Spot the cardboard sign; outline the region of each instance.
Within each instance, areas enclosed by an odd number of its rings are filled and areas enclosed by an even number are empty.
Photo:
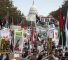
[[[18,53],[22,53],[23,45],[23,30],[19,31],[20,30],[15,30],[14,33],[14,52]]]
[[[5,28],[1,30],[0,31],[0,53],[5,54],[5,53],[9,53],[10,44],[10,40],[12,39],[10,39],[11,35],[10,37],[10,33],[9,29]]]
[[[9,39],[7,42],[5,39],[1,39],[1,46],[0,53],[4,54],[5,53],[9,53],[10,43]]]

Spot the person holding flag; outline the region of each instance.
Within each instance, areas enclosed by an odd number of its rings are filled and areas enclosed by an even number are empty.
[[[64,26],[63,23],[63,21],[62,12],[60,8],[59,13],[59,46],[60,44],[63,48],[63,35],[62,34]]]

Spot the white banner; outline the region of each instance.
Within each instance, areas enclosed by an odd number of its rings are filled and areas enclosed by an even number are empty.
[[[0,31],[0,35],[2,39],[4,37],[10,39],[11,37],[9,29],[5,28],[1,30]]]

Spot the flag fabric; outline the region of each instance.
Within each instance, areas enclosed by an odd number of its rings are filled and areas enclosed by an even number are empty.
[[[64,47],[66,43],[66,39],[65,28],[65,20],[63,19],[63,15],[61,10],[60,8],[59,17],[59,25],[60,29],[59,30],[59,44],[63,46]]]
[[[68,46],[68,10],[67,8],[67,13],[66,22],[65,26],[66,36],[66,46]]]
[[[63,25],[64,27],[63,22],[63,18],[61,9],[60,8],[59,15],[59,23],[60,31],[63,31]]]
[[[59,11],[59,45],[62,45],[63,47],[63,37],[62,33],[64,29],[63,18],[61,8]]]
[[[64,16],[63,15],[62,13],[63,21],[63,29],[62,33],[63,45],[63,49],[65,46],[66,42],[66,38],[65,27],[65,22],[66,24],[65,20],[66,21]]]
[[[68,31],[68,11],[67,9],[67,13],[66,22],[66,28]]]
[[[59,39],[59,45],[62,45],[62,37],[61,32],[59,27],[56,29],[58,29],[58,33]]]

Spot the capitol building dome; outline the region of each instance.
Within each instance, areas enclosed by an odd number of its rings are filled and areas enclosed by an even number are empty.
[[[34,4],[34,0],[33,1],[33,3],[29,11],[29,13],[27,17],[27,20],[30,21],[36,22],[36,15],[38,14],[37,11],[37,10]]]
[[[37,10],[34,4],[34,1],[29,11],[29,14],[37,14]]]

